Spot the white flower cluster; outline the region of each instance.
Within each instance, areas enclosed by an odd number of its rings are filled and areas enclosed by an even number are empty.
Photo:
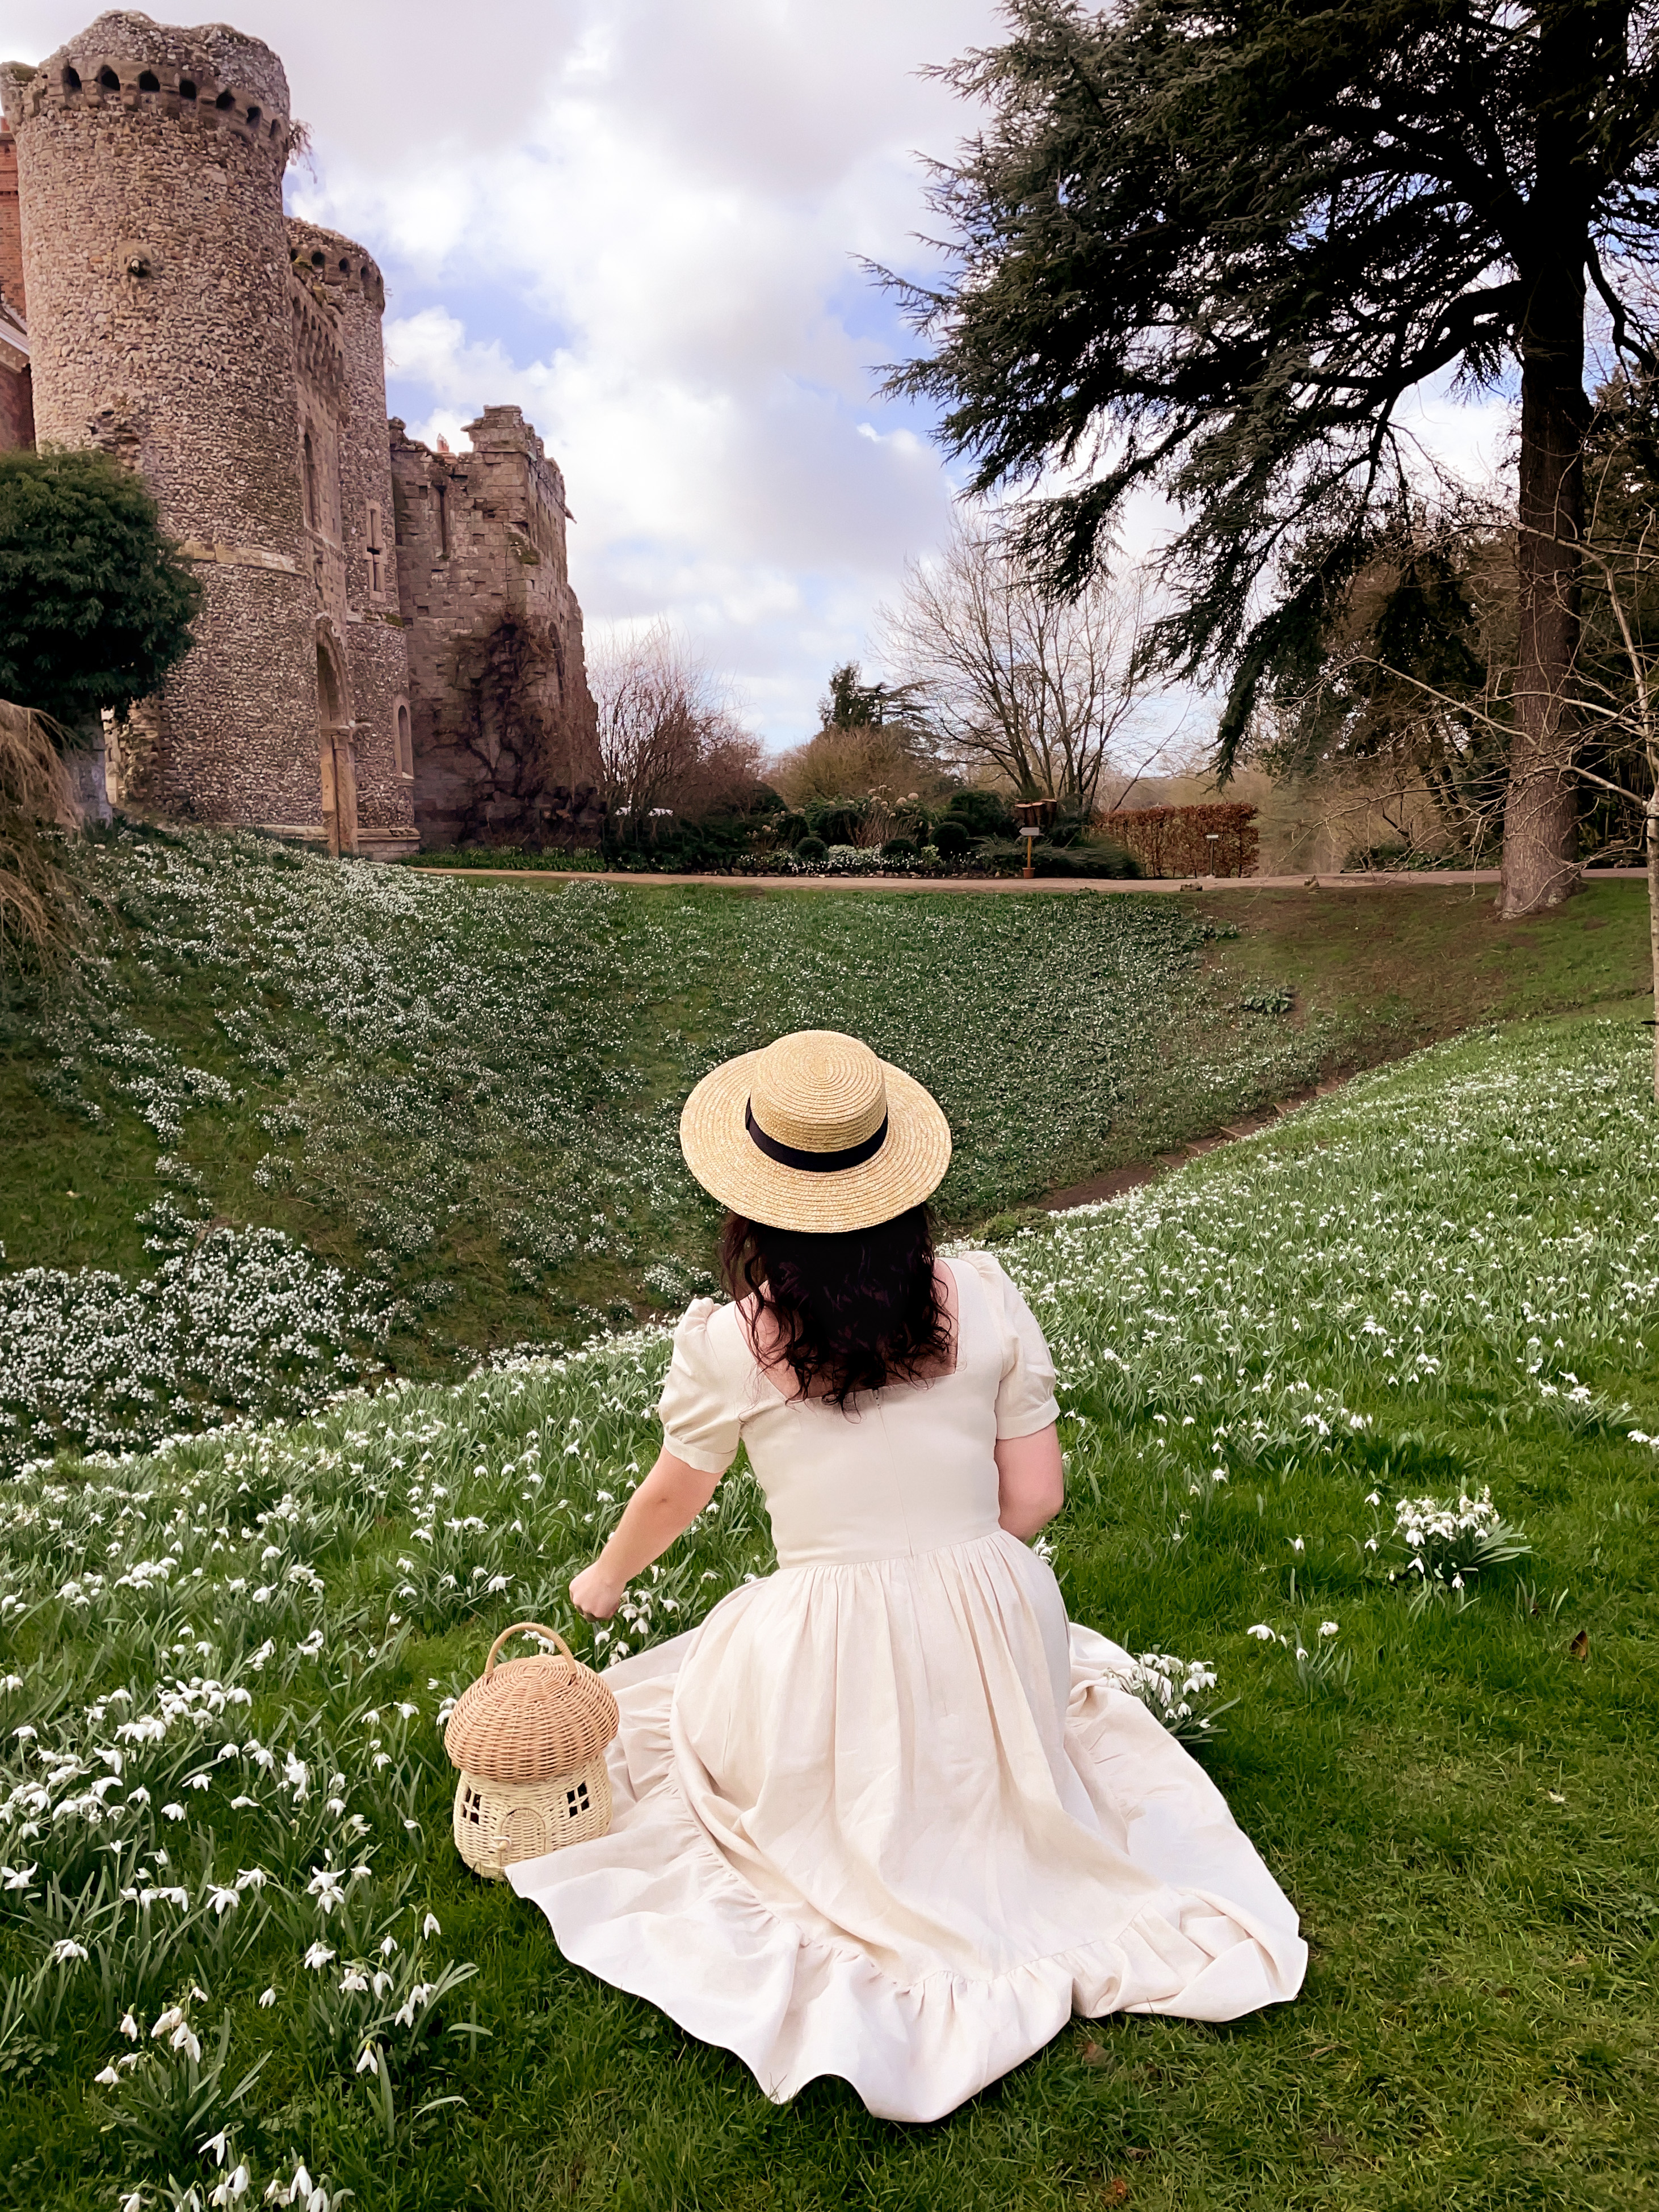
[[[1176,1738],[1190,1743],[1205,1741],[1218,1733],[1217,1718],[1237,1700],[1219,1703],[1215,1697],[1218,1676],[1209,1662],[1185,1660],[1167,1653],[1145,1652],[1134,1656],[1129,1670],[1119,1676],[1121,1686],[1143,1703]]]
[[[1428,1496],[1400,1498],[1395,1508],[1395,1535],[1408,1556],[1403,1575],[1418,1577],[1423,1587],[1439,1583],[1459,1593],[1480,1570],[1523,1555],[1530,1547],[1522,1532],[1502,1521],[1486,1485],[1477,1497],[1461,1492],[1455,1500]]]

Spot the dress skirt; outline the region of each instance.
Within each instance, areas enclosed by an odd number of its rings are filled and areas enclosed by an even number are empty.
[[[608,1835],[509,1867],[512,1887],[543,1908],[566,1957],[658,2006],[693,2035],[736,2053],[777,2101],[825,2074],[848,2080],[875,2115],[911,2123],[938,2119],[1042,2047],[1072,2018],[1133,2010],[1221,2022],[1297,1995],[1307,1959],[1293,1910],[1202,1769],[1120,1683],[1129,1655],[1103,1637],[1069,1622],[1051,1569],[1001,1531],[957,1545],[870,1562],[787,1567],[731,1593],[696,1630],[607,1670],[622,1719],[610,1756],[616,1815]]]

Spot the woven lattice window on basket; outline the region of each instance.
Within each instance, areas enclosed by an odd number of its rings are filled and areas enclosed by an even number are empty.
[[[596,1673],[576,1660],[557,1632],[535,1624],[520,1622],[503,1632],[491,1647],[483,1675],[458,1700],[446,1729],[446,1750],[460,1772],[453,1808],[453,1838],[465,1862],[481,1875],[499,1880],[508,1864],[607,1832],[612,1806],[605,1750],[617,1733],[618,1714],[614,1698]],[[558,1646],[557,1653],[497,1665],[497,1654],[511,1637],[529,1632]]]

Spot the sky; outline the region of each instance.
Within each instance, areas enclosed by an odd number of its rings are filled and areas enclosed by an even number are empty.
[[[731,687],[734,705],[774,747],[811,735],[830,668],[850,657],[880,672],[877,610],[896,596],[907,560],[927,557],[948,532],[955,489],[922,411],[876,397],[880,368],[909,347],[909,333],[860,260],[927,275],[925,155],[948,156],[974,123],[971,112],[923,71],[999,34],[987,0],[234,0],[235,24],[277,49],[314,151],[289,178],[289,206],[368,246],[386,274],[389,406],[417,437],[463,445],[462,426],[488,403],[517,402],[563,470],[571,511],[570,573],[592,637],[665,618]],[[1479,476],[1499,452],[1508,408],[1459,409],[1431,394],[1420,411],[1425,442]],[[89,0],[7,0],[0,45],[37,62],[91,20]],[[1149,718],[1147,746],[1199,743],[1214,718],[1201,696],[1164,700]],[[1169,519],[1151,501],[1129,519],[1130,554],[1156,542]]]

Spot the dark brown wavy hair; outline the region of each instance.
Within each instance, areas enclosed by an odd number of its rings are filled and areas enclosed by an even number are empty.
[[[811,1233],[770,1227],[731,1213],[722,1233],[720,1255],[723,1280],[732,1300],[757,1299],[750,1334],[758,1347],[758,1323],[769,1313],[777,1329],[784,1363],[793,1375],[799,1396],[819,1395],[844,1410],[859,1396],[900,1382],[918,1382],[948,1364],[951,1350],[949,1317],[936,1282],[933,1222],[928,1207],[920,1205],[876,1227],[847,1232]]]

